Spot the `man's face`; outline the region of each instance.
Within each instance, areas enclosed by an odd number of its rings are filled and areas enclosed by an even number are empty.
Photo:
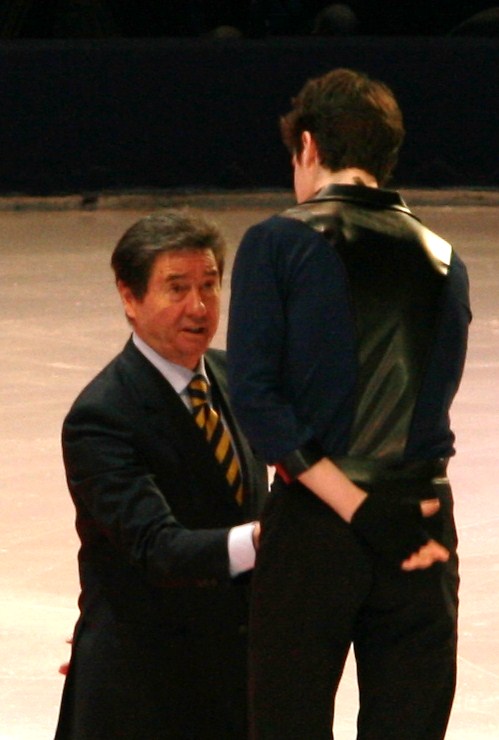
[[[117,284],[127,314],[137,334],[160,355],[170,361],[190,369],[195,369],[202,355],[208,347],[218,327],[220,308],[221,279],[212,249],[162,253],[157,256],[150,276],[146,295],[138,300],[124,284]]]

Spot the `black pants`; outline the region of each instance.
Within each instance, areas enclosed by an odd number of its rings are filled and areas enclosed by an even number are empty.
[[[241,740],[247,735],[247,637],[242,627],[217,631],[212,634],[186,628],[184,633],[172,634],[167,625],[127,623],[96,625],[80,620],[76,632],[69,671],[64,688],[55,740]]]
[[[353,643],[357,665],[360,701],[357,736],[361,740],[439,740],[444,737],[455,689],[457,598],[458,583],[455,528],[453,523],[451,491],[447,483],[438,487],[443,511],[429,523],[430,534],[447,546],[453,554],[449,563],[439,563],[424,571],[404,572],[380,561],[357,540],[346,523],[298,483],[288,487],[278,481],[262,519],[263,532],[256,570],[253,577],[253,596],[250,636],[250,704],[251,738],[257,740],[331,740],[335,696],[349,648]],[[409,494],[428,498],[428,484],[399,482],[390,486],[393,495]]]

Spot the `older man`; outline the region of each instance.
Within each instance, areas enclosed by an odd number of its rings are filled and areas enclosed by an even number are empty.
[[[116,739],[239,740],[246,734],[246,697],[247,575],[254,563],[257,513],[266,490],[266,466],[257,463],[235,423],[227,401],[224,352],[208,349],[218,325],[225,245],[218,230],[203,219],[183,212],[171,211],[141,219],[124,234],[111,257],[117,285],[133,334],[122,352],[83,390],[70,410],[63,427],[63,450],[69,488],[76,508],[76,525],[80,541],[81,615],[76,626],[56,736],[57,740]]]

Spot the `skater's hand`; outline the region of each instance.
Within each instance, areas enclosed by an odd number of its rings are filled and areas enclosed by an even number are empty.
[[[419,551],[413,554],[402,563],[401,568],[406,571],[410,571],[420,569],[427,569],[435,563],[438,562],[446,562],[449,558],[449,551],[441,544],[434,540],[429,540],[427,544],[421,547]]]
[[[438,561],[446,561],[450,555],[447,549],[429,537],[424,525],[424,519],[436,515],[441,507],[437,498],[420,502],[414,499],[397,500],[389,496],[375,494],[367,496],[355,512],[350,523],[355,533],[363,540],[380,556],[394,564],[400,565],[405,570],[426,569]]]
[[[443,546],[435,540],[429,540],[428,543],[422,546],[419,551],[414,553],[402,563],[402,569],[408,571],[419,569],[425,569],[437,562],[446,562],[449,558],[449,551]],[[440,510],[440,502],[436,499],[421,501],[421,508],[423,516],[427,517],[435,515]]]

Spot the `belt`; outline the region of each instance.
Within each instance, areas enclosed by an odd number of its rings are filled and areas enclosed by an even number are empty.
[[[387,461],[376,459],[348,457],[331,458],[335,465],[343,471],[348,478],[357,483],[367,485],[373,485],[385,481],[420,480],[444,483],[447,479],[446,471],[449,458],[440,458],[432,460],[399,462]]]

